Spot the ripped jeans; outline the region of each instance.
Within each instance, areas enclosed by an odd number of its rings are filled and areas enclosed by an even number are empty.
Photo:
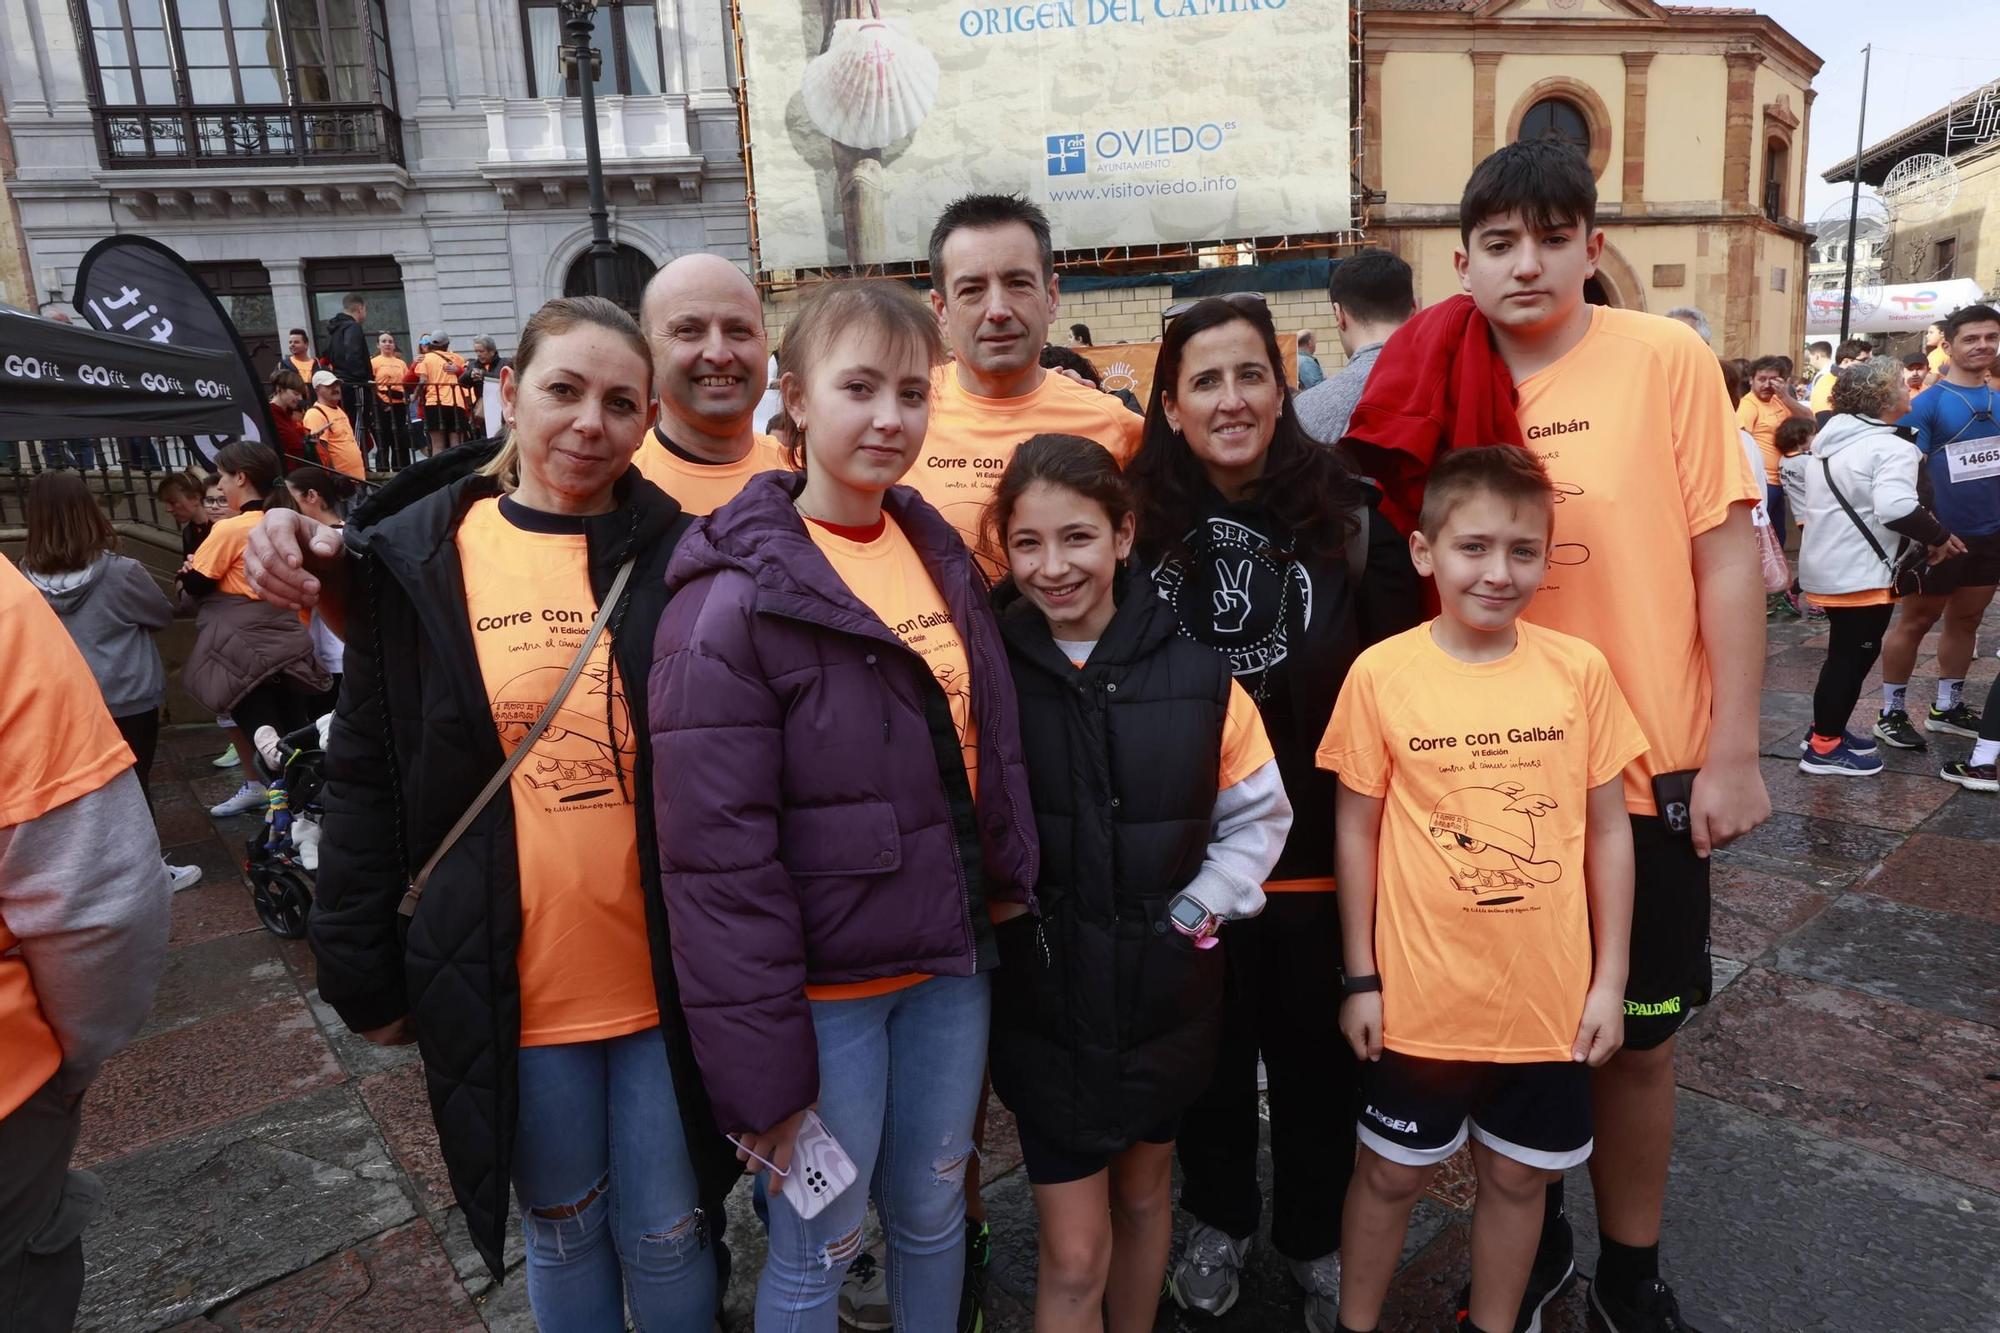
[[[965,1258],[963,1182],[985,1063],[990,999],[990,977],[938,977],[884,996],[812,1003],[820,1071],[819,1114],[871,1187],[851,1187],[811,1220],[802,1220],[782,1196],[769,1199],[769,1253],[756,1295],[757,1333],[833,1333],[837,1326],[837,1294],[848,1266],[860,1250],[867,1200],[873,1196],[886,1234],[891,1312],[896,1329],[947,1330],[956,1327]]]
[[[667,1333],[710,1328],[717,1308],[717,1275],[697,1204],[697,1190],[661,1032],[654,1027],[628,1036],[590,1042],[519,1049],[519,1107],[512,1179],[523,1217],[529,1301],[543,1333],[623,1333],[628,1303],[633,1325],[643,1333]]]

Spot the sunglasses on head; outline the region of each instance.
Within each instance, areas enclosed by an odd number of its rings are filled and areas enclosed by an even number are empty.
[[[1268,302],[1265,294],[1258,292],[1238,292],[1216,297],[1196,298],[1173,303],[1161,315],[1162,330],[1175,319],[1188,313],[1203,300],[1218,299],[1242,309],[1268,309]]]

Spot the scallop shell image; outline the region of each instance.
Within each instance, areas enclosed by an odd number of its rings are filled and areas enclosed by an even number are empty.
[[[871,18],[837,20],[831,44],[804,68],[801,92],[805,110],[814,126],[836,142],[858,149],[884,148],[911,135],[934,107],[939,85],[938,62],[895,21]]]

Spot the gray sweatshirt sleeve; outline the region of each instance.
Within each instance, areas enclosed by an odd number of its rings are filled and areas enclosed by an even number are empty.
[[[1212,836],[1201,869],[1183,890],[1216,917],[1238,919],[1258,915],[1265,903],[1262,885],[1281,855],[1294,817],[1276,762],[1272,759],[1243,780],[1218,792],[1212,815]]]
[[[174,603],[139,562],[125,557],[111,574],[117,579],[118,607],[120,618],[149,630],[162,630],[171,623],[175,612]]]
[[[24,823],[0,829],[0,917],[16,937],[42,1011],[59,1039],[64,1057],[58,1076],[65,1097],[81,1093],[105,1060],[125,1044],[147,1019],[165,963],[171,893],[152,820],[133,769],[128,768],[101,788]]]

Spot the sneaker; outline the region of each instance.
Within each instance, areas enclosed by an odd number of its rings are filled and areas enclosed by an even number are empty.
[[[1914,726],[1906,711],[1900,709],[1880,713],[1872,729],[1872,734],[1881,741],[1899,749],[1924,750],[1928,748],[1928,742]]]
[[[1312,1261],[1286,1260],[1293,1278],[1305,1291],[1304,1323],[1309,1333],[1336,1333],[1341,1274],[1341,1254],[1336,1250]]]
[[[1878,753],[1860,753],[1851,749],[1843,741],[1827,752],[1821,753],[1808,746],[1799,762],[1799,771],[1809,774],[1852,776],[1874,776],[1883,772],[1884,764]]]
[[[1552,1240],[1538,1248],[1514,1327],[1514,1333],[1541,1333],[1543,1310],[1572,1286],[1576,1279],[1573,1232],[1564,1216]],[[1456,1326],[1469,1324],[1470,1283],[1460,1289],[1455,1308]]]
[[[198,884],[203,876],[200,866],[177,866],[170,864],[163,865],[170,879],[171,891],[177,893]]]
[[[1978,737],[1982,719],[1980,713],[1962,701],[1949,709],[1941,710],[1934,706],[1928,709],[1925,721],[1926,730],[1936,733],[1952,734],[1973,739]]]
[[[991,1233],[987,1222],[968,1219],[965,1224],[967,1255],[957,1333],[984,1333],[983,1301],[991,1257]]]
[[[210,808],[210,814],[218,818],[239,815],[261,808],[266,802],[269,790],[260,782],[244,782],[235,794]]]
[[[237,750],[233,741],[222,755],[211,761],[213,767],[225,769],[237,766],[240,762]]]
[[[1629,1302],[1616,1298],[1593,1282],[1590,1287],[1589,1304],[1610,1333],[1699,1333],[1682,1318],[1673,1290],[1662,1280],[1654,1278],[1640,1286]]]
[[[871,1333],[892,1329],[892,1321],[886,1283],[886,1267],[872,1251],[864,1250],[851,1264],[839,1294],[839,1320],[846,1327]]]
[[[1235,1239],[1204,1223],[1195,1222],[1190,1229],[1182,1258],[1172,1271],[1169,1281],[1170,1291],[1177,1305],[1184,1310],[1199,1310],[1214,1316],[1226,1314],[1234,1305],[1240,1293],[1240,1270],[1254,1238]]]
[[[1940,771],[1940,777],[1970,790],[1985,792],[2000,792],[2000,776],[1996,776],[1996,765],[1990,764],[1975,766],[1967,762],[1953,762],[1945,765]]]
[[[1845,746],[1856,753],[1870,755],[1878,753],[1878,747],[1874,737],[1843,730],[1842,739]],[[1812,732],[1810,726],[1801,741],[1799,748],[1802,755],[1809,751]]]

